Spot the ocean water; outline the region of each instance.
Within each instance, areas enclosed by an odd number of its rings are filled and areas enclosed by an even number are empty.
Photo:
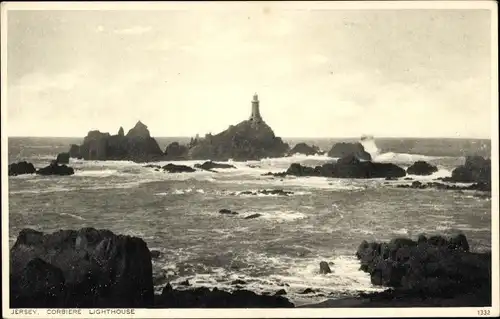
[[[491,248],[491,200],[474,197],[471,191],[418,190],[395,188],[395,184],[409,181],[359,180],[312,177],[300,178],[272,178],[261,174],[286,170],[290,164],[296,162],[312,166],[331,161],[327,156],[306,156],[298,154],[291,157],[273,158],[247,162],[231,162],[237,169],[220,169],[216,172],[198,171],[193,173],[173,174],[156,171],[141,164],[122,161],[85,161],[71,159],[70,165],[75,169],[75,176],[51,177],[31,175],[9,177],[9,235],[11,246],[20,230],[27,227],[47,232],[85,227],[106,228],[118,233],[139,236],[146,241],[150,249],[160,250],[163,255],[152,263],[159,290],[168,280],[174,287],[187,278],[193,286],[205,286],[231,290],[236,287],[230,283],[238,278],[246,282],[241,287],[257,292],[270,292],[285,289],[289,299],[298,305],[380,289],[371,285],[369,276],[360,270],[354,254],[361,240],[388,240],[396,236],[409,236],[414,238],[419,234],[450,234],[460,231],[465,232],[473,250],[479,251]],[[453,168],[464,162],[464,154],[489,156],[490,140],[424,139],[378,139],[366,147],[373,155],[374,161],[395,163],[405,168],[417,160],[425,160],[439,167],[439,171],[430,177],[413,177],[418,180],[429,180],[450,175]],[[59,152],[67,151],[70,143],[81,143],[82,138],[9,138],[9,163],[26,159],[39,167],[47,165]],[[242,195],[243,190],[281,189],[294,192],[290,197]],[[327,151],[337,139],[297,139],[286,140],[292,145],[302,141],[315,144]],[[332,274],[319,275],[319,261],[329,261]],[[238,211],[239,215],[229,216],[217,213],[224,208]],[[161,148],[174,140],[185,141],[177,138],[158,138]],[[314,288],[317,293],[305,295],[299,293],[306,288]],[[243,218],[257,212],[263,215],[255,220]],[[176,163],[191,165],[204,161],[182,161]]]

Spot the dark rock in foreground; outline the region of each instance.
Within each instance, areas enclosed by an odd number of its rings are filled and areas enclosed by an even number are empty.
[[[184,173],[195,172],[196,170],[189,166],[183,165],[177,165],[169,163],[161,168],[168,173]]]
[[[74,173],[74,169],[65,165],[58,165],[56,161],[52,161],[50,165],[45,167],[38,170],[37,170],[36,174],[43,175],[57,175],[64,176],[73,175]]]
[[[438,169],[437,167],[428,163],[424,161],[416,161],[414,164],[407,168],[407,174],[414,175],[431,175],[439,170]]]
[[[347,143],[341,142],[343,143],[335,143],[332,147],[328,152],[328,157],[341,158],[349,156],[353,156],[360,160],[371,161],[372,159],[370,153],[366,152],[362,144],[360,143]]]
[[[206,170],[219,169],[223,169],[236,168],[236,167],[230,164],[218,163],[210,161],[207,161],[202,164],[195,164],[194,167]]]
[[[304,143],[298,143],[288,152],[288,156],[291,156],[298,153],[298,154],[309,155],[315,155],[321,153],[321,151],[318,147],[314,145],[310,146],[308,144]]]
[[[291,164],[291,165],[285,173],[272,174],[270,175],[277,176],[289,175],[298,176],[317,176],[339,178],[394,178],[403,177],[406,175],[406,171],[402,168],[396,165],[388,163],[375,163],[368,161],[361,161],[352,155],[340,159],[335,163],[328,163],[321,166],[316,166],[315,168],[309,167],[296,163]]]
[[[68,152],[62,152],[64,153],[60,153],[57,155],[56,162],[59,164],[69,164],[70,157],[70,153]]]
[[[36,170],[33,164],[25,161],[21,161],[21,162],[9,164],[8,169],[8,176],[14,176],[26,174],[32,174],[36,173]]]
[[[130,308],[151,307],[153,303],[153,290],[151,257],[146,243],[140,238],[117,235],[107,230],[98,230],[91,228],[84,228],[78,231],[63,230],[50,234],[46,234],[30,229],[22,230],[10,252],[10,303],[13,308],[25,307],[29,308],[72,307],[125,307]]]
[[[418,242],[407,238],[396,238],[387,243],[370,243],[363,241],[359,247],[356,254],[361,263],[361,270],[370,273],[372,284],[385,286],[394,288],[398,294],[413,298],[427,299],[438,298],[452,298],[456,295],[465,294],[474,294],[482,296],[482,306],[491,305],[491,253],[475,253],[469,252],[469,246],[466,237],[462,234],[449,238],[445,238],[441,236],[433,236],[429,238],[420,235]]]
[[[290,308],[295,306],[285,298],[280,296],[273,296],[259,295],[253,292],[245,290],[237,290],[231,293],[214,288],[211,290],[208,288],[203,287],[187,290],[175,290],[168,283],[163,290],[161,296],[156,296],[155,301],[155,307],[164,308]]]

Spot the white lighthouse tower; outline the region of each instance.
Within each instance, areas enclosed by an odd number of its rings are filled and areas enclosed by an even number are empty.
[[[250,118],[250,121],[254,122],[253,123],[253,124],[257,124],[263,121],[262,120],[260,113],[259,106],[259,101],[257,93],[255,93],[252,100],[252,110]]]

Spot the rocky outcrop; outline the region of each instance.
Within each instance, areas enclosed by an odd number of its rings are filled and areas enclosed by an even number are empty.
[[[322,274],[328,274],[332,272],[327,262],[325,261],[321,261],[319,265],[320,267],[319,273]]]
[[[123,137],[124,135],[124,131],[123,127],[120,127],[117,135]]]
[[[57,175],[64,176],[73,175],[74,173],[74,169],[68,166],[64,165],[58,165],[57,161],[52,161],[51,164],[43,168],[37,170],[35,174],[42,175]]]
[[[334,144],[328,152],[329,157],[337,158],[341,158],[349,156],[355,156],[358,160],[371,161],[372,159],[370,153],[366,152],[362,144],[360,143],[347,143],[341,142],[343,143],[338,143]]]
[[[293,163],[284,174],[284,175],[303,176],[317,176],[339,178],[376,178],[399,177],[403,177],[406,175],[406,171],[402,168],[396,165],[388,163],[374,163],[370,161],[361,161],[353,155],[351,155],[340,159],[335,163],[328,163],[321,166],[311,167],[303,166],[297,163]],[[283,172],[271,175],[278,176],[283,176]]]
[[[26,174],[32,174],[36,173],[36,170],[33,164],[25,161],[21,161],[21,162],[9,164],[8,169],[8,176],[14,176]]]
[[[169,173],[186,173],[195,172],[196,170],[189,166],[183,165],[177,165],[170,163],[162,167],[163,170]]]
[[[467,293],[484,295],[484,306],[491,304],[491,253],[473,253],[469,251],[468,239],[462,234],[448,238],[440,236],[433,236],[429,238],[420,235],[418,242],[407,238],[392,239],[389,243],[370,243],[363,241],[359,247],[356,254],[361,263],[361,269],[370,274],[372,284],[391,287],[400,292],[404,292],[408,297],[427,298],[451,298],[456,294],[463,294]]]
[[[451,178],[446,178],[445,181],[456,182],[480,182],[487,183],[491,184],[491,159],[486,159],[480,156],[467,156],[465,162],[465,164],[458,167],[453,170]]]
[[[230,164],[218,163],[210,161],[207,161],[202,164],[195,164],[194,167],[206,170],[221,169],[223,169],[236,168],[236,167]]]
[[[71,144],[69,152],[70,158],[75,158],[80,159],[84,158],[81,155],[80,150],[80,146],[75,144]]]
[[[62,152],[64,153],[60,153],[57,155],[56,162],[59,164],[69,164],[70,154],[69,152]]]
[[[288,156],[291,156],[295,154],[312,155],[320,154],[321,152],[322,151],[318,147],[314,145],[310,146],[308,144],[304,143],[298,143],[288,152]]]
[[[230,215],[237,215],[238,213],[238,212],[227,209],[223,209],[219,210],[220,215],[221,214]]]
[[[189,150],[187,146],[181,145],[177,142],[171,142],[166,148],[164,154],[167,159],[172,160],[184,160],[188,159],[188,152]]]
[[[70,150],[71,157],[80,157],[86,160],[128,160],[138,162],[145,162],[163,159],[163,154],[155,139],[151,137],[146,125],[139,121],[125,136],[122,134],[112,135],[95,130],[88,133],[80,147],[72,146]]]
[[[56,307],[94,307],[111,308],[126,307],[130,308],[151,307],[153,303],[152,267],[150,253],[143,239],[113,234],[110,230],[98,230],[91,228],[84,228],[80,230],[63,230],[50,234],[46,234],[30,229],[22,230],[10,252],[10,297],[11,307],[43,308]]]
[[[211,289],[203,287],[186,290],[179,290],[173,289],[171,285],[167,284],[164,288],[161,295],[156,297],[156,307],[163,308],[290,308],[295,306],[285,298],[280,296],[273,296],[259,295],[253,292],[245,290],[236,290],[231,293],[215,288]]]
[[[277,137],[269,126],[263,121],[255,122],[247,120],[229,128],[221,133],[214,135],[207,134],[205,138],[193,140],[190,145],[189,154],[189,158],[194,160],[203,159],[208,159],[220,161],[225,161],[232,159],[237,161],[254,160],[270,157],[281,157],[287,152],[289,148],[288,144],[284,143],[281,138]]]
[[[414,164],[407,168],[407,174],[414,175],[431,175],[439,170],[438,169],[437,167],[428,163],[424,161],[416,161]]]

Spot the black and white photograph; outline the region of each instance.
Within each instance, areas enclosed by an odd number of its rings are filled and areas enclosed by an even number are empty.
[[[296,317],[409,316],[419,315],[488,317],[499,316],[498,271],[498,136],[497,3],[493,1],[405,2],[293,2],[235,2],[82,3],[2,2],[2,213],[3,317],[12,318]]]

